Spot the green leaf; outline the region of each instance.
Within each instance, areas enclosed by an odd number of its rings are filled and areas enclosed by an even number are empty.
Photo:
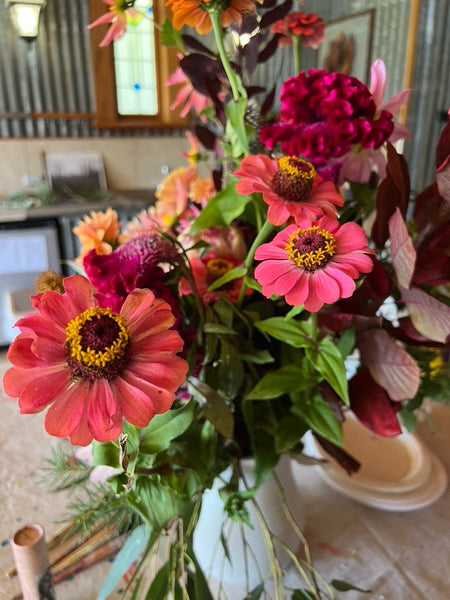
[[[176,30],[173,26],[169,18],[167,18],[163,24],[160,30],[160,37],[162,45],[167,46],[175,46],[181,48],[183,47],[182,40],[181,31]]]
[[[190,393],[201,403],[206,419],[211,422],[220,434],[224,437],[228,439],[232,438],[234,427],[234,418],[230,408],[226,402],[225,398],[215,391],[212,387],[205,383],[191,377],[188,381],[188,388]]]
[[[274,432],[275,446],[277,453],[280,454],[289,450],[299,442],[299,441],[307,431],[308,427],[303,419],[291,414],[291,415],[282,418],[278,423],[275,432]]]
[[[248,593],[243,599],[244,600],[259,600],[259,599],[264,591],[264,583],[260,583],[260,584]]]
[[[213,291],[234,280],[240,278],[244,277],[247,273],[247,268],[243,267],[237,267],[232,269],[219,278],[214,281],[208,288],[208,292]]]
[[[229,335],[237,335],[237,332],[235,330],[220,324],[216,323],[206,323],[203,328],[204,332],[207,333],[211,333]]]
[[[258,329],[274,338],[284,342],[292,346],[297,348],[301,347],[306,348],[311,345],[311,329],[309,323],[301,321],[292,320],[288,320],[282,317],[273,317],[262,321],[255,322],[255,325]]]
[[[155,454],[163,451],[170,447],[171,441],[179,436],[186,431],[193,419],[194,415],[194,402],[191,401],[180,408],[175,410],[170,410],[163,414],[155,415],[146,428],[142,429],[142,437],[139,451],[144,454]]]
[[[336,343],[336,345],[344,361],[352,351],[355,345],[355,332],[353,328],[347,328],[346,331],[345,329]]]
[[[275,371],[268,373],[261,378],[250,392],[246,395],[246,399],[251,400],[266,400],[278,397],[284,394],[298,392],[308,387],[311,383],[304,379],[303,369],[295,365],[286,365]]]
[[[171,571],[171,566],[168,560],[159,570],[154,577],[146,596],[146,600],[166,600],[169,596],[169,586]]]
[[[268,364],[274,362],[274,358],[268,350],[255,350],[251,353],[240,353],[239,355],[242,360],[249,363],[256,364]]]
[[[346,405],[349,405],[348,386],[346,376],[346,372],[343,359],[339,350],[331,340],[325,338],[318,343],[317,347],[312,346],[306,348],[306,355],[308,359],[315,368],[324,378],[341,398]]]
[[[324,438],[341,447],[343,444],[341,423],[336,418],[332,409],[320,396],[316,395],[309,399],[305,402],[299,401],[292,407],[292,411],[302,417],[310,427],[314,431]]]
[[[119,448],[117,444],[113,442],[98,442],[94,440],[92,444],[92,466],[100,466],[98,465],[106,466],[110,466],[116,468],[120,468]]]
[[[247,104],[247,97],[243,97],[236,100],[230,100],[225,107],[225,112],[227,119],[226,127],[225,131],[231,145],[231,149],[233,157],[238,158],[244,155],[248,154],[248,141],[247,132],[245,126],[245,115]]]
[[[213,197],[208,202],[192,225],[190,229],[191,234],[197,233],[203,229],[214,226],[226,226],[230,225],[232,221],[240,216],[244,210],[247,203],[251,201],[251,196],[247,196],[238,194],[235,187],[235,182],[232,182]]]
[[[128,571],[131,566],[140,556],[149,542],[151,530],[144,524],[134,529],[115,558],[111,568],[108,574],[104,580],[101,588],[97,596],[96,600],[106,600],[120,582],[124,574]]]
[[[315,596],[314,596],[308,591],[304,589],[297,589],[293,592],[291,600],[315,600]]]
[[[364,593],[371,593],[371,590],[368,590],[360,588],[341,580],[332,580],[330,583],[336,590],[344,592],[346,591],[355,590]]]
[[[136,477],[133,487],[126,494],[126,499],[132,508],[140,514],[150,528],[156,532],[160,532],[174,516],[182,516],[188,507],[188,500],[179,495],[173,488],[164,485],[157,476],[148,476],[144,477]]]

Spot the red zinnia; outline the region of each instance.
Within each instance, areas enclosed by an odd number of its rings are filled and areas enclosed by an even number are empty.
[[[325,181],[319,176],[311,163],[295,157],[283,157],[277,160],[273,160],[264,155],[251,155],[246,157],[241,161],[240,168],[232,174],[242,178],[236,185],[236,190],[241,194],[262,193],[264,201],[269,205],[267,216],[270,223],[277,226],[286,223],[291,216],[296,219],[303,218],[313,218],[326,214],[331,217],[335,216],[336,208],[343,205],[343,199],[332,182]]]
[[[270,29],[271,33],[278,33],[282,35],[279,39],[279,46],[293,45],[292,36],[300,37],[302,46],[317,49],[324,38],[324,32],[325,26],[322,18],[314,13],[305,13],[302,11],[295,11],[290,13],[284,18],[274,23]]]
[[[263,261],[255,268],[255,278],[262,286],[262,294],[268,298],[275,294],[284,297],[288,304],[298,306],[303,304],[306,310],[316,313],[325,303],[331,304],[342,298],[350,297],[355,289],[354,281],[360,274],[369,272],[372,268],[372,261],[367,254],[371,253],[363,229],[355,223],[349,222],[340,227],[337,221],[326,216],[317,221],[305,220],[289,226],[275,236],[272,242],[262,245],[256,250],[255,259]]]
[[[86,445],[94,438],[100,442],[116,440],[122,430],[123,418],[139,427],[145,427],[155,414],[170,410],[176,390],[184,380],[187,372],[187,363],[175,354],[182,349],[183,343],[178,333],[171,329],[175,319],[167,303],[155,297],[150,290],[136,289],[128,296],[118,314],[97,305],[89,281],[80,275],[75,275],[64,280],[65,293],[50,291],[32,296],[32,303],[37,312],[26,315],[17,322],[20,332],[8,350],[8,358],[13,365],[4,375],[3,383],[5,391],[9,396],[19,398],[20,413],[37,413],[49,406],[45,420],[45,428],[50,435],[69,438],[74,445]]]

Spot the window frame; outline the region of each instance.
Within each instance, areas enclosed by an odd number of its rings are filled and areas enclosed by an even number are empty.
[[[155,50],[157,71],[158,111],[156,115],[120,115],[117,106],[113,43],[106,47],[99,47],[100,43],[106,33],[109,25],[100,25],[90,30],[91,50],[96,111],[96,116],[93,125],[100,129],[177,129],[187,127],[187,120],[180,116],[181,109],[171,110],[170,106],[175,99],[179,86],[165,86],[166,79],[176,70],[178,64],[177,49],[173,47],[166,47],[161,44],[159,28],[155,28]],[[89,7],[90,23],[105,13],[105,5],[99,0],[89,0]],[[162,25],[168,14],[168,9],[162,5],[162,2],[154,1],[153,8],[155,23]]]

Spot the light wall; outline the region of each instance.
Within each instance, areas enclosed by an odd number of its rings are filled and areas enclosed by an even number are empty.
[[[89,138],[67,139],[56,138],[32,139],[8,139],[0,140],[0,199],[24,189],[24,176],[44,177],[43,154],[47,152],[98,152],[102,154],[104,161],[108,188],[112,190],[141,190],[154,189],[162,179],[162,168],[166,166],[170,168],[187,165],[186,159],[180,154],[187,150],[188,145],[185,137],[150,137],[146,138]]]

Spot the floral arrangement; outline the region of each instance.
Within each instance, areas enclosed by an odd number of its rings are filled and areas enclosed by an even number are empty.
[[[398,140],[410,138],[408,130],[394,119],[408,98],[409,89],[386,101],[383,99],[386,79],[385,63],[375,60],[369,88],[351,75],[315,69],[301,71],[301,45],[317,48],[323,39],[324,22],[316,15],[296,10],[293,3],[257,0],[166,0],[172,16],[162,26],[162,41],[178,47],[180,62],[168,85],[181,85],[173,108],[182,107],[192,124],[185,164],[166,175],[155,194],[155,203],[128,224],[120,224],[115,210],[91,213],[74,230],[81,245],[79,274],[65,278],[44,272],[31,299],[34,310],[16,323],[20,332],[7,353],[12,366],[3,381],[7,395],[18,398],[21,413],[34,413],[48,408],[45,419],[46,432],[69,440],[72,446],[54,459],[54,488],[85,487],[88,498],[73,518],[87,529],[100,519],[117,523],[141,542],[139,560],[130,575],[129,593],[136,597],[146,559],[153,554],[164,532],[171,534],[170,551],[145,597],[213,598],[193,549],[192,541],[204,491],[231,466],[231,478],[223,482],[224,511],[232,520],[248,522],[247,504],[284,454],[302,460],[302,438],[308,430],[351,476],[359,464],[342,447],[342,423],[350,409],[365,426],[385,437],[413,428],[425,398],[443,401],[449,398],[448,348],[450,312],[446,285],[449,280],[449,124],[444,128],[436,154],[436,180],[420,194],[410,191],[407,163],[393,146]],[[276,81],[270,90],[251,84],[256,66],[286,51],[294,52],[296,73],[282,83],[277,104]],[[104,0],[109,12],[91,25],[110,24],[102,44],[107,45],[125,35],[128,17],[135,19],[140,10],[134,1]],[[332,586],[318,583],[313,566],[292,556],[307,587],[293,591],[293,598],[335,598]],[[253,457],[256,471],[255,484],[244,490],[240,486],[242,458]],[[129,551],[119,564],[120,577],[139,557]],[[215,45],[202,43],[201,37],[212,32]],[[286,594],[281,578],[277,577],[279,599]],[[252,599],[263,594],[264,585],[253,591]]]

